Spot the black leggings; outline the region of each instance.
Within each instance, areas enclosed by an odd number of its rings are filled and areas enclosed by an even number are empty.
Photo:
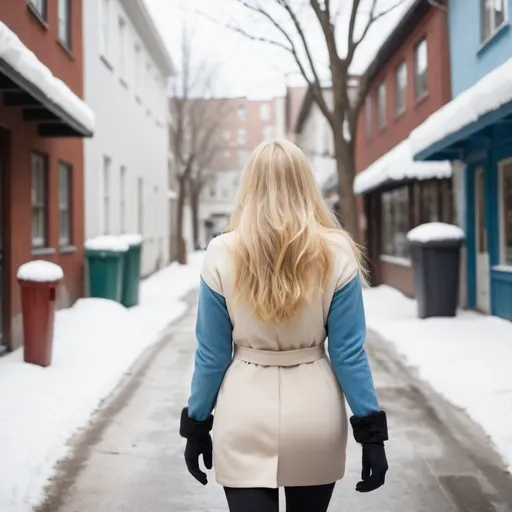
[[[230,512],[279,512],[279,498],[278,489],[256,488],[225,488],[225,490]],[[300,487],[285,487],[286,501],[286,512],[327,512],[335,485],[334,483],[320,486]]]

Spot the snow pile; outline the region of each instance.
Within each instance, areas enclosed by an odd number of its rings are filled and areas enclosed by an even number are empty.
[[[40,502],[44,486],[53,472],[54,464],[68,454],[67,440],[89,421],[91,415],[111,392],[144,350],[157,341],[165,327],[186,310],[186,304],[179,300],[184,294],[198,285],[203,253],[197,253],[191,256],[190,264],[184,267],[174,264],[141,283],[141,305],[128,309],[113,301],[92,298],[79,300],[72,308],[60,311],[56,314],[53,364],[48,369],[23,363],[23,352],[19,350],[0,359],[0,508],[1,512],[29,512]]]
[[[434,113],[423,123],[411,132],[409,137],[412,149],[415,155],[427,149],[437,142],[478,120],[483,115],[498,109],[503,105],[512,101],[512,58],[490,72],[473,86],[460,94],[450,102]]]
[[[418,226],[414,228],[407,233],[407,239],[411,242],[426,242],[452,240],[462,240],[465,238],[464,231],[459,227],[451,224],[439,222],[430,222]]]
[[[134,246],[142,244],[143,240],[143,236],[137,233],[132,233],[134,234],[129,234],[121,235],[121,239],[129,246]]]
[[[50,101],[59,106],[83,126],[87,130],[93,133],[95,124],[95,117],[93,112],[79,97],[74,94],[64,82],[54,76],[48,68],[37,58],[35,54],[24,45],[15,33],[10,30],[4,23],[0,21],[0,57],[47,97]]]
[[[121,237],[116,236],[104,235],[106,236],[101,236],[90,239],[85,242],[85,248],[89,250],[105,251],[118,252],[126,252],[129,248],[129,243]]]
[[[426,180],[435,178],[439,179],[452,177],[452,168],[450,162],[446,161],[438,162],[414,162],[409,141],[405,139],[387,153],[373,163],[367,168],[356,176],[354,183],[354,192],[357,194],[364,194],[386,183],[396,181],[401,181],[409,179]]]
[[[20,266],[17,275],[18,280],[40,282],[52,282],[61,280],[63,277],[63,272],[61,267],[51,262],[43,260],[34,260],[26,263]]]
[[[509,368],[512,357],[512,323],[492,316],[485,316],[475,312],[459,311],[456,318],[432,318],[421,320],[417,318],[417,305],[415,301],[407,298],[391,287],[381,286],[363,291],[368,327],[378,332],[385,338],[393,342],[410,365],[418,368],[420,377],[431,384],[434,389],[456,406],[464,409],[473,420],[482,426],[512,472],[512,373]]]

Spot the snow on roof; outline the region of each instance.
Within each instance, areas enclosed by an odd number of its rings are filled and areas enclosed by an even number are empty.
[[[54,263],[43,260],[34,260],[21,265],[18,270],[17,277],[20,280],[38,282],[51,282],[58,281],[64,277],[62,268]]]
[[[460,227],[450,224],[439,222],[430,222],[418,226],[414,228],[407,233],[407,240],[413,242],[427,242],[453,240],[463,240],[465,237],[464,232]]]
[[[503,105],[512,101],[512,58],[493,70],[474,85],[463,92],[430,116],[427,120],[411,132],[409,137],[413,154],[416,155],[448,136],[476,121],[482,116],[499,108]]]
[[[391,181],[400,181],[408,179],[413,179],[422,180],[447,178],[451,176],[452,172],[452,168],[450,162],[446,161],[440,162],[414,162],[413,160],[409,141],[405,139],[383,156],[357,175],[354,181],[354,192],[357,194],[363,194],[384,184]]]
[[[89,250],[103,251],[122,252],[126,252],[129,248],[129,243],[122,238],[123,237],[106,235],[104,236],[100,236],[90,239],[85,242],[85,248]]]
[[[70,89],[63,81],[55,77],[49,69],[37,58],[35,54],[24,45],[16,34],[9,29],[4,23],[0,21],[0,58],[8,64],[35,87],[41,91],[49,100],[60,107],[90,132],[94,132],[95,118],[93,111],[76,95]]]

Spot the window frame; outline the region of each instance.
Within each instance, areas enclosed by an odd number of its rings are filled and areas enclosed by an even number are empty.
[[[100,17],[99,15],[100,23],[100,53],[104,59],[106,59],[110,64],[111,40],[111,32],[110,21],[112,9],[112,0],[100,0]]]
[[[49,160],[48,155],[38,151],[32,150],[30,157],[30,168],[31,190],[31,246],[32,250],[37,250],[49,247]],[[42,205],[34,205],[34,196],[38,194],[34,190],[34,158],[40,159],[39,161],[42,165],[37,169],[42,171],[43,174],[42,179],[43,188],[42,195]],[[36,208],[42,211],[42,217],[43,221],[42,226],[43,232],[41,237],[34,237],[34,209]]]
[[[492,9],[493,14],[490,18],[491,22],[491,26],[489,31],[486,35],[486,19],[485,15],[486,9],[485,5],[487,0],[480,0],[481,31],[480,38],[481,46],[485,46],[502,28],[508,24],[508,2],[505,0],[501,0],[503,9],[503,21],[498,25],[496,25],[496,9]]]
[[[63,161],[59,161],[58,165],[59,175],[58,201],[59,215],[59,247],[64,248],[73,246],[73,166],[67,162]],[[64,210],[61,200],[61,194],[62,190],[61,185],[62,171],[64,170],[67,175],[67,185],[66,189],[67,197],[67,203]],[[67,239],[61,236],[61,227],[62,229],[61,217],[62,211],[66,212],[68,219],[68,228]]]
[[[504,199],[504,190],[503,186],[505,167],[508,166],[507,172],[511,174],[512,178],[512,158],[505,158],[507,159],[500,160],[498,164],[498,178],[499,208],[499,266],[512,271],[512,261],[507,263],[505,255],[506,254],[505,235],[505,230],[506,226],[505,222]]]
[[[128,66],[128,58],[127,31],[127,20],[123,16],[119,16],[118,19],[118,53],[119,75],[121,82],[126,85],[127,84]]]
[[[395,69],[395,116],[397,117],[402,115],[406,112],[407,108],[407,85],[408,79],[407,66],[407,62],[404,58],[397,66]],[[400,72],[403,68],[404,72],[404,82],[402,90],[400,87]],[[400,96],[402,99],[402,104],[400,109],[398,99]],[[399,90],[402,93],[399,97]]]
[[[72,50],[73,46],[72,41],[72,4],[71,0],[58,0],[58,37],[59,43],[69,50]],[[67,17],[64,21],[62,17],[61,18],[63,4],[66,5],[66,9]],[[66,26],[65,28],[66,32],[65,38],[62,37],[61,32],[62,22],[65,22]]]
[[[48,0],[40,0],[41,6],[41,10],[38,6],[38,0],[27,0],[27,6],[32,13],[39,19],[39,21],[46,25],[48,20],[47,13],[48,15]]]
[[[379,131],[381,131],[385,129],[387,125],[387,91],[386,82],[384,81],[377,87],[377,123]],[[383,103],[382,120],[381,117],[381,91],[384,91],[383,98]]]
[[[373,95],[370,91],[365,98],[365,127],[367,141],[371,139],[373,134]]]
[[[247,110],[245,106],[243,105],[238,105],[237,108],[237,116],[240,121],[246,121],[247,117]]]
[[[140,103],[142,103],[142,78],[141,67],[143,63],[143,56],[142,47],[141,43],[137,41],[134,45],[134,88],[136,100]]]
[[[428,71],[429,73],[429,50],[427,37],[423,36],[415,45],[413,51],[413,75],[414,97],[416,102],[419,102],[429,94]],[[420,75],[418,73],[419,51],[423,44],[426,51],[426,67],[424,73],[424,90],[419,91],[419,79]]]
[[[243,128],[238,128],[237,131],[237,142],[239,145],[243,145],[247,144],[247,130],[246,130]],[[243,134],[243,137],[241,137],[241,134]]]
[[[270,121],[271,115],[271,111],[270,104],[268,103],[263,103],[261,104],[260,105],[260,120],[263,121]]]

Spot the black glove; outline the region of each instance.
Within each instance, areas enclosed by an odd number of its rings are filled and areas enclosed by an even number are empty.
[[[212,440],[210,434],[213,424],[213,417],[211,414],[208,419],[202,422],[196,421],[188,417],[188,408],[184,408],[181,414],[180,435],[187,439],[185,451],[185,460],[187,468],[191,475],[204,485],[208,482],[206,473],[200,470],[199,459],[202,454],[203,460],[206,469],[212,469],[213,460]]]
[[[357,442],[362,444],[362,471],[361,476],[362,480],[356,486],[356,490],[360,492],[370,492],[384,485],[385,481],[385,476],[388,469],[387,459],[384,445],[384,441],[388,440],[388,435],[386,415],[384,410],[364,417],[360,417],[352,416],[351,423],[353,428],[354,436]]]

